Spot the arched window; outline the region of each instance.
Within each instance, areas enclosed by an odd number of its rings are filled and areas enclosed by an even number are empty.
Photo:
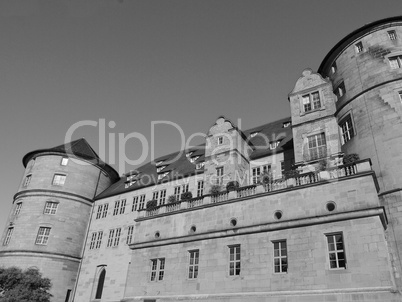
[[[101,299],[103,290],[104,284],[106,274],[106,270],[107,269],[103,268],[100,273],[99,275],[97,288],[96,289],[95,299]]]

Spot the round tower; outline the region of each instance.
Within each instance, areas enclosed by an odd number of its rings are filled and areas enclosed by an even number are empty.
[[[333,84],[337,98],[335,115],[337,119],[342,140],[342,151],[346,154],[356,153],[362,158],[371,158],[373,166],[379,181],[380,191],[379,195],[387,211],[389,221],[388,238],[391,249],[392,263],[399,289],[402,289],[401,271],[402,267],[402,173],[401,165],[402,161],[402,114],[402,16],[380,20],[366,25],[349,34],[333,47],[321,64],[318,71],[324,78],[329,77]]]
[[[53,285],[51,291],[53,295],[53,301],[66,301],[74,287],[82,255],[94,197],[115,182],[119,177],[115,170],[100,160],[98,156],[84,139],[80,139],[67,144],[48,149],[33,151],[24,156],[23,163],[25,170],[23,178],[18,190],[14,197],[12,209],[2,239],[2,244],[0,248],[0,266],[17,266],[22,268],[35,267],[39,268],[43,275],[51,279]]]

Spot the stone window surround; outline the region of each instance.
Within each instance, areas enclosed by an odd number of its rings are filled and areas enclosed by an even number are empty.
[[[310,89],[300,92],[300,94],[298,96],[300,108],[300,116],[305,116],[303,115],[309,114],[326,109],[323,100],[324,100],[323,96],[322,87],[317,88],[317,87],[312,88],[314,89]],[[320,99],[321,107],[307,111],[304,111],[303,96],[314,93],[314,92],[318,92],[319,94]]]
[[[390,58],[397,57],[399,57],[399,68],[393,68],[399,70],[397,69],[402,68],[402,51],[397,51],[388,54],[384,56],[384,63],[386,64],[392,69],[390,61]]]
[[[352,111],[353,110],[349,110],[338,119],[339,122],[338,122],[340,133],[341,142],[342,146],[352,139],[353,137],[357,135],[356,128],[354,123],[354,119]],[[342,125],[348,118],[349,116],[351,121],[352,127],[353,135],[350,139],[345,142],[343,136]]]

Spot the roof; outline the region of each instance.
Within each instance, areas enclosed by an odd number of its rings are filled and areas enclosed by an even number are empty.
[[[97,166],[101,168],[107,172],[113,181],[116,181],[119,177],[118,173],[110,166],[102,161],[86,140],[83,138],[54,147],[45,149],[41,149],[29,152],[24,156],[22,161],[25,168],[30,159],[39,154],[63,154],[74,157],[84,159],[91,162]]]
[[[183,178],[203,172],[203,168],[197,170],[197,163],[204,162],[205,156],[205,144],[202,144],[184,151],[182,150],[158,158],[136,169],[125,174],[120,180],[98,195],[95,199],[99,199],[120,194],[154,185],[171,181],[175,179]],[[290,122],[292,118],[288,117],[283,119],[256,127],[242,132],[247,139],[255,148],[250,157],[251,160],[271,155],[275,153],[280,153],[287,149],[293,148],[292,131],[290,126],[285,128],[283,127],[284,123]],[[269,142],[280,141],[278,146],[273,150],[270,149]],[[190,162],[190,158],[194,158],[199,156],[194,162]],[[162,177],[166,172],[170,172],[166,176]],[[157,169],[166,166],[158,172]],[[158,181],[158,175],[162,176]],[[185,155],[192,152],[190,156]],[[254,133],[253,137],[249,136]]]
[[[346,47],[355,40],[360,38],[371,31],[375,28],[384,28],[396,25],[394,23],[402,23],[402,16],[394,16],[396,17],[385,18],[365,25],[355,30],[346,36],[335,45],[324,58],[318,69],[318,73],[320,73],[324,78],[328,75],[323,74],[325,69],[328,69],[329,65],[336,59],[340,52],[342,52],[344,49]]]

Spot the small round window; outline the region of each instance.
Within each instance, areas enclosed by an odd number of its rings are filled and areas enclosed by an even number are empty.
[[[237,220],[234,218],[233,217],[230,221],[230,225],[233,227],[235,227],[237,224]]]
[[[196,227],[194,224],[192,227],[191,225],[190,232],[191,233],[195,233],[196,231]]]
[[[281,219],[283,215],[282,211],[276,211],[274,214],[275,219],[280,220]]]
[[[334,211],[336,208],[336,204],[332,201],[328,202],[327,201],[326,208],[329,212],[330,212]]]
[[[155,238],[160,238],[160,232],[158,231],[156,232],[155,233]]]

